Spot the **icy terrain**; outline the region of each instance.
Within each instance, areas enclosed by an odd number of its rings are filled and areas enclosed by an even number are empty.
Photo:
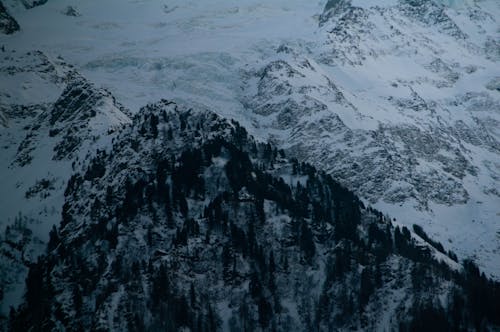
[[[463,258],[473,257],[488,274],[500,279],[500,96],[499,92],[500,62],[499,24],[500,5],[496,0],[473,1],[446,1],[448,8],[429,1],[379,1],[376,6],[367,5],[368,1],[270,1],[247,0],[235,2],[221,1],[84,1],[52,0],[31,9],[33,2],[3,0],[4,4],[21,27],[12,35],[0,35],[0,43],[7,51],[1,54],[0,117],[2,151],[0,181],[0,221],[2,230],[21,213],[35,223],[35,236],[45,241],[51,225],[59,222],[63,192],[73,159],[53,160],[52,152],[59,136],[49,137],[52,124],[41,121],[41,131],[32,129],[33,120],[54,106],[67,87],[66,73],[75,70],[102,91],[106,110],[118,110],[121,104],[134,113],[147,103],[166,98],[212,110],[220,115],[238,120],[251,134],[264,141],[270,140],[288,149],[295,155],[327,170],[371,204],[395,217],[403,225],[421,224],[427,232]],[[105,126],[87,124],[100,136],[116,123],[128,123],[127,117],[113,116]],[[37,69],[38,56],[24,55],[39,49],[52,65],[48,71]],[[16,162],[22,142],[34,159],[27,167]],[[27,68],[11,74],[10,67]],[[106,145],[110,138],[100,138],[99,144]],[[85,158],[85,143],[78,156]]]

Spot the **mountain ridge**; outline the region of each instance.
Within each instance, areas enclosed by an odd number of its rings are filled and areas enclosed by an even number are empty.
[[[482,277],[472,263],[466,262],[463,268],[431,245],[421,229],[414,235],[405,227],[395,226],[378,211],[364,207],[357,197],[324,173],[309,165],[285,158],[284,153],[269,145],[255,142],[239,124],[222,119],[209,111],[195,111],[166,100],[143,108],[115,139],[112,151],[99,153],[69,179],[60,227],[51,231],[47,254],[29,269],[25,304],[11,314],[11,330],[31,328],[56,329],[167,330],[225,330],[247,328],[257,330],[329,330],[333,328],[377,329],[377,317],[387,316],[386,326],[408,330],[416,328],[469,328],[473,326],[495,326],[499,285]],[[484,304],[474,312],[469,308],[477,305],[475,296],[484,296]],[[396,307],[383,302],[383,298],[398,299]],[[488,287],[489,295],[470,289],[476,287]],[[390,288],[402,290],[404,300]],[[353,293],[341,295],[346,286]],[[297,283],[291,289],[289,283],[295,279]],[[438,299],[442,296],[448,299],[443,303]]]
[[[11,304],[13,324],[56,324],[54,328],[78,325],[136,329],[189,328],[193,330],[278,328],[304,330],[359,329],[432,329],[417,322],[433,318],[436,329],[457,328],[478,329],[495,326],[495,297],[499,275],[500,127],[498,7],[497,1],[440,1],[386,0],[371,4],[358,0],[309,2],[294,0],[190,3],[174,0],[168,3],[118,1],[79,3],[77,11],[65,0],[28,9],[18,1],[2,1],[23,30],[12,35],[0,34],[0,170],[0,271],[0,311],[4,324]],[[336,191],[357,228],[339,242],[337,219],[328,217],[329,192]],[[264,219],[255,236],[261,249],[245,247],[253,219]],[[166,284],[173,286],[172,298],[158,298],[149,290]],[[360,203],[361,223],[349,211],[346,197]],[[199,288],[197,271],[205,271],[210,280]],[[293,279],[285,276],[285,256],[295,272]],[[42,299],[51,305],[33,310],[33,298]],[[156,309],[167,311],[172,323],[163,322]],[[130,313],[136,304],[145,315],[138,318]],[[56,258],[60,243],[67,263]],[[143,261],[130,256],[121,261],[128,248]],[[297,222],[297,213],[309,213],[304,222]],[[275,268],[273,287],[267,269]],[[200,159],[199,154],[212,153],[212,159]],[[186,183],[179,175],[181,170],[190,176]],[[26,297],[24,279],[31,275]],[[50,292],[54,280],[59,296]],[[168,190],[171,214],[165,207]],[[108,5],[118,8],[111,17]],[[200,264],[198,254],[210,264]],[[333,186],[324,171],[335,179]],[[174,181],[180,190],[171,192]],[[268,198],[256,200],[264,191]],[[165,181],[169,189],[156,184]]]

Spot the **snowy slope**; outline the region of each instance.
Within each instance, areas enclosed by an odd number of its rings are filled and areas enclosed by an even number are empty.
[[[0,256],[0,265],[3,273],[0,279],[0,286],[5,294],[5,306],[1,307],[2,314],[7,314],[10,305],[19,302],[27,265],[35,261],[44,248],[50,228],[59,223],[67,180],[75,168],[98,149],[104,150],[109,147],[113,131],[131,121],[124,110],[107,91],[96,87],[59,58],[52,59],[39,51],[23,54],[7,51],[2,54],[3,63],[0,67],[0,93],[2,97],[0,106],[3,116],[3,126],[0,133],[2,151],[0,181],[0,229],[2,236],[2,252],[14,252]],[[19,234],[28,234],[19,238]],[[37,243],[36,249],[31,248]]]
[[[129,109],[136,111],[145,104],[165,97],[212,109],[219,114],[239,120],[258,139],[274,141],[290,149],[295,155],[327,169],[345,184],[353,188],[369,202],[389,213],[405,224],[419,223],[463,258],[473,256],[488,273],[499,276],[500,249],[498,235],[500,221],[498,129],[499,117],[498,79],[499,73],[498,3],[494,0],[449,2],[446,7],[429,1],[384,1],[372,6],[363,1],[338,1],[342,5],[336,9],[332,1],[324,13],[325,2],[244,0],[235,4],[222,1],[169,1],[165,3],[150,1],[90,1],[78,3],[64,0],[55,0],[29,10],[14,5],[13,13],[23,30],[13,36],[1,36],[0,42],[8,48],[24,52],[37,48],[54,57],[60,54],[92,81],[107,88]],[[259,93],[259,76],[268,68],[268,80]],[[74,6],[82,16],[63,15],[68,6]],[[293,68],[293,75],[287,77],[287,67]],[[292,90],[275,91],[278,86]],[[338,158],[344,163],[331,163]]]
[[[498,275],[500,244],[498,236],[500,221],[499,171],[500,159],[499,151],[500,97],[497,91],[487,86],[499,76],[498,29],[498,3],[484,1],[468,6],[461,4],[456,11],[427,1],[416,1],[385,8],[346,8],[343,14],[338,13],[323,24],[330,38],[321,59],[329,63],[334,58],[330,73],[336,77],[335,82],[353,94],[351,100],[357,109],[371,120],[358,122],[359,126],[377,124],[377,128],[367,133],[378,141],[375,146],[387,149],[376,167],[384,169],[375,180],[391,178],[389,185],[380,193],[371,194],[369,177],[341,176],[349,183],[358,178],[364,182],[355,187],[378,206],[385,209],[404,222],[420,223],[441,241],[447,242],[463,256],[474,255],[490,273]],[[335,22],[346,18],[349,23],[342,25]],[[352,77],[360,84],[350,85]],[[432,221],[438,219],[447,221],[437,224]]]

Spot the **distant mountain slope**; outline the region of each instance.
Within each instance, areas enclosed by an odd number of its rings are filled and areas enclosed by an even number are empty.
[[[72,176],[66,189],[61,225],[51,231],[47,254],[30,268],[24,305],[11,315],[11,330],[79,330],[162,331],[271,330],[282,331],[381,330],[385,329],[416,330],[442,330],[499,327],[500,284],[489,281],[469,261],[462,267],[440,251],[442,246],[428,239],[420,228],[414,228],[419,235],[394,224],[379,212],[363,206],[357,197],[326,174],[307,164],[288,159],[272,145],[256,143],[237,123],[224,120],[209,112],[191,111],[168,100],[144,107],[134,118],[132,125],[124,127],[113,142],[113,148],[99,153]]]
[[[498,6],[489,1],[455,4],[453,9],[431,1],[388,1],[374,4],[358,1],[328,1],[320,18],[319,44],[306,50],[292,43],[285,43],[276,48],[276,52],[247,67],[242,76],[245,83],[241,99],[259,132],[301,160],[306,160],[326,170],[369,202],[403,220],[424,225],[442,241],[449,241],[460,256],[475,256],[491,275],[499,275],[500,246],[498,229],[500,198],[500,95],[495,87],[500,76],[498,34],[498,19],[490,10],[500,11]]]

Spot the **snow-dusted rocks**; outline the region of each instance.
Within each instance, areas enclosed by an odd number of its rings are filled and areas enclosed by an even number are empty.
[[[325,38],[315,49],[308,45],[306,49],[292,43],[277,47],[276,53],[260,59],[243,73],[244,86],[241,100],[257,128],[257,132],[286,149],[301,160],[307,160],[325,169],[368,201],[391,212],[398,219],[425,224],[434,236],[453,243],[453,249],[465,256],[475,255],[493,275],[500,273],[497,262],[500,257],[500,244],[494,232],[489,232],[488,246],[477,239],[487,234],[473,224],[478,219],[496,229],[500,204],[499,187],[500,136],[497,129],[500,124],[500,97],[495,88],[499,61],[490,55],[497,53],[498,47],[491,42],[498,35],[496,19],[489,11],[491,3],[462,4],[453,8],[430,1],[390,1],[374,4],[358,1],[338,1],[327,2],[319,19],[321,32]],[[434,220],[448,220],[438,226]],[[469,230],[477,233],[471,239]]]
[[[354,106],[358,102],[352,93],[345,94],[333,83],[337,77],[329,78],[320,65],[307,58],[285,55],[278,51],[277,58],[258,71],[248,74],[247,89],[251,94],[243,99],[248,109],[259,116],[261,126],[269,128],[272,138],[301,158],[322,165],[338,178],[355,187],[373,203],[381,199],[394,203],[402,203],[413,197],[423,208],[431,201],[447,205],[465,203],[469,195],[463,187],[462,180],[467,175],[476,176],[478,167],[474,167],[475,160],[466,157],[466,151],[458,142],[470,142],[485,149],[496,149],[496,138],[487,130],[473,130],[478,126],[482,126],[487,123],[478,119],[476,123],[461,122],[440,125],[432,120],[441,107],[434,101],[426,101],[410,87],[406,98],[387,97],[386,105],[407,119],[407,123],[389,124],[376,119],[376,114]],[[483,99],[482,103],[490,104],[494,109],[500,106],[490,94],[463,97],[470,102],[475,99]],[[427,163],[435,163],[439,168],[428,169],[420,167],[419,159]],[[395,182],[409,183],[395,188],[391,188]],[[430,126],[423,126],[419,119],[426,119]],[[433,68],[440,66],[434,62]],[[483,108],[487,113],[491,110]]]
[[[49,0],[17,0],[22,3],[22,4],[26,9],[30,9],[39,6],[44,5]]]
[[[104,150],[109,147],[112,133],[117,129],[131,122],[126,112],[106,90],[95,87],[61,59],[57,58],[53,59],[38,51],[22,54],[6,52],[1,54],[3,61],[0,67],[0,94],[2,98],[0,106],[2,125],[0,137],[2,151],[0,179],[0,202],[2,213],[0,219],[1,233],[21,219],[31,238],[46,241],[48,237],[48,230],[54,225],[59,223],[65,187],[72,172],[80,163],[100,149]],[[2,314],[6,314],[10,305],[16,304],[22,294],[24,274],[12,275],[2,281],[1,288],[6,296],[1,308]],[[1,262],[13,267],[9,271],[27,272],[24,267],[28,262],[36,261],[37,257],[36,253],[22,260],[16,260],[14,255],[0,256]],[[7,233],[2,241],[7,241]]]
[[[11,16],[1,1],[0,2],[0,33],[8,34],[12,34],[20,29],[19,25],[15,19]]]
[[[81,16],[81,15],[76,7],[71,6],[67,6],[62,12],[64,15],[72,17],[77,17]]]

